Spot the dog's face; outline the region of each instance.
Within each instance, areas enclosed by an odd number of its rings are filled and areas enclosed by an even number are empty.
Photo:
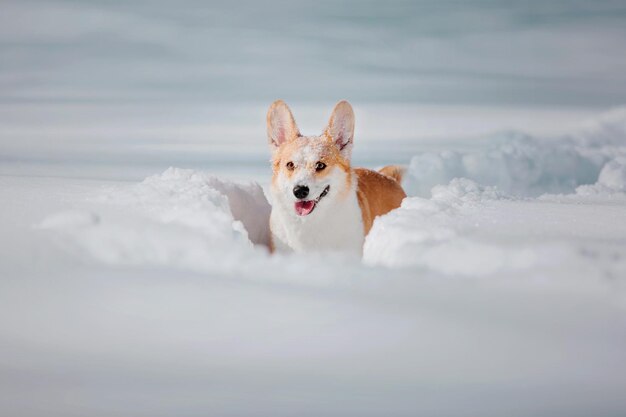
[[[334,109],[328,125],[323,134],[318,136],[301,136],[290,110],[284,102],[276,101],[270,107],[267,118],[268,137],[273,154],[273,175],[271,189],[275,204],[279,204],[286,211],[299,218],[318,215],[330,209],[334,200],[344,198],[352,186],[352,178],[350,166],[350,157],[353,141],[354,115],[350,104],[345,101],[339,102]]]

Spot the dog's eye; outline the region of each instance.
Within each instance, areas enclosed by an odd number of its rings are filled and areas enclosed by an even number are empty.
[[[291,171],[292,170],[295,168],[294,163],[290,161],[286,163],[286,168]]]
[[[315,168],[317,172],[324,170],[326,168],[326,164],[321,161],[316,163],[316,167]]]

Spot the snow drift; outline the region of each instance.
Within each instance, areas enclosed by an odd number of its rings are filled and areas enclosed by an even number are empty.
[[[84,251],[96,259],[112,264],[176,266],[193,270],[217,270],[226,271],[236,266],[246,257],[254,256],[256,252],[252,245],[267,246],[269,239],[268,227],[270,207],[259,184],[243,184],[220,180],[206,173],[190,170],[171,168],[161,174],[148,177],[137,185],[110,186],[92,195],[82,204],[86,211],[71,210],[50,215],[41,222],[40,227],[46,229],[54,229],[70,238],[79,251]]]
[[[482,185],[495,186],[500,191],[508,194],[520,196],[536,196],[546,193],[573,193],[578,186],[596,183],[605,164],[610,171],[626,156],[626,109],[618,109],[608,114],[581,131],[565,137],[554,139],[536,138],[520,133],[503,133],[490,138],[484,148],[472,151],[458,151],[428,152],[416,155],[411,160],[406,185],[408,194],[425,197],[429,196],[432,187],[441,184],[446,184],[455,178],[468,178]],[[610,176],[619,175],[606,171],[600,179],[601,183],[608,181],[619,188],[619,179],[609,179]]]
[[[399,267],[420,267],[446,274],[477,276],[533,270],[569,271],[576,277],[577,268],[589,271],[590,276],[618,276],[626,271],[624,240],[626,234],[624,210],[606,208],[605,214],[612,220],[601,225],[589,218],[603,211],[598,208],[562,208],[557,203],[564,200],[580,203],[591,197],[612,201],[626,198],[626,110],[615,110],[577,133],[559,139],[543,140],[520,134],[505,134],[489,141],[485,149],[465,152],[451,151],[415,155],[411,161],[406,187],[410,197],[403,202],[402,207],[376,220],[364,246],[365,263]],[[613,238],[611,242],[577,241],[577,234],[596,235],[598,240]],[[608,251],[614,254],[613,259],[587,258],[580,253],[600,253]],[[542,203],[539,210],[529,203],[528,196],[539,196]],[[535,230],[533,224],[541,224],[541,230]]]

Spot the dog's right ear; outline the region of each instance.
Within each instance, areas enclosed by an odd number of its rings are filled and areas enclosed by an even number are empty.
[[[286,103],[281,100],[276,100],[270,107],[267,114],[267,133],[270,146],[274,151],[283,144],[301,135],[290,110]]]

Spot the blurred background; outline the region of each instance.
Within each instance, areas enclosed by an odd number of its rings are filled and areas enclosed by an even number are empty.
[[[424,149],[472,145],[487,135],[509,128],[543,136],[554,136],[603,111],[626,102],[626,3],[616,0],[445,1],[441,0],[405,1],[230,1],[2,0],[0,18],[0,174],[47,175],[125,179],[138,179],[171,166],[208,169],[221,175],[260,179],[268,177],[264,111],[278,97],[288,101],[304,133],[320,133],[335,102],[344,98],[352,101],[357,113],[355,164],[374,165],[394,162],[407,163],[409,155]]]

